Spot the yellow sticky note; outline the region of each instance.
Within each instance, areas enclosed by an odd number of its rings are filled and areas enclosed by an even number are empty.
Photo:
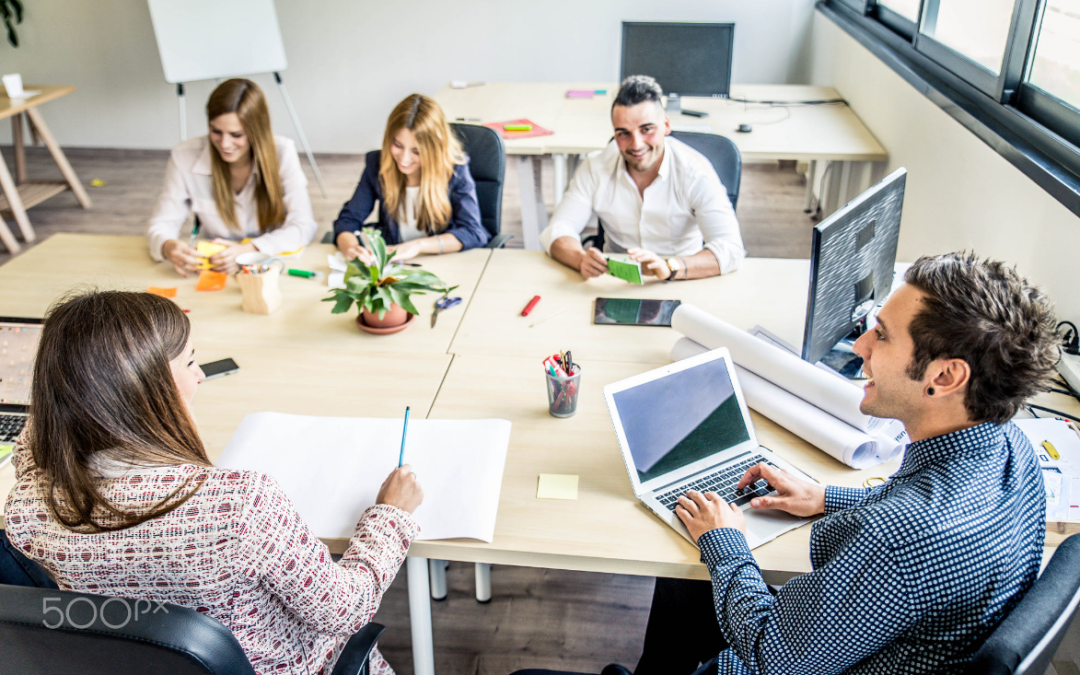
[[[554,499],[573,500],[577,499],[579,475],[551,474],[539,474],[537,494],[537,499]]]
[[[207,259],[210,257],[226,249],[226,245],[212,243],[208,241],[199,241],[197,244],[197,254]],[[208,260],[204,260],[198,267],[198,269],[210,269],[210,265]]]

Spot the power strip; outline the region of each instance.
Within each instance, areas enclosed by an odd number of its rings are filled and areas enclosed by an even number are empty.
[[[1075,391],[1080,391],[1080,355],[1072,355],[1063,352],[1058,367],[1059,372]]]

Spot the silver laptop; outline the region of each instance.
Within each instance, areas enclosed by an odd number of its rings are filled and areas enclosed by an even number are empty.
[[[40,336],[42,319],[0,317],[0,467],[7,463],[11,456],[11,448],[24,428],[29,408],[30,388],[34,361]]]
[[[766,448],[759,445],[728,349],[721,348],[605,386],[604,395],[635,494],[647,508],[693,543],[691,536],[675,513],[676,500],[690,489],[714,492],[743,510],[747,520],[747,540],[752,549],[810,521],[775,510],[749,510],[752,498],[776,493],[764,480],[738,491],[735,487],[751,466],[764,461],[798,478],[815,481]]]

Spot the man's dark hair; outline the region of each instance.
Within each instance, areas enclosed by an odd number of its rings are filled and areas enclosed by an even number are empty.
[[[649,101],[662,105],[661,98],[663,94],[662,89],[655,79],[646,75],[632,75],[624,79],[612,105],[612,110],[616,106],[630,107]]]
[[[1060,354],[1053,305],[1041,290],[1031,285],[1015,270],[998,261],[980,261],[974,253],[956,252],[935,256],[922,256],[906,273],[904,281],[926,294],[908,329],[914,343],[913,358],[907,369],[908,375],[917,380],[923,377],[931,360],[956,358],[964,360],[972,370],[964,404],[971,420],[1002,424],[1012,418],[1025,400],[1047,389]]]

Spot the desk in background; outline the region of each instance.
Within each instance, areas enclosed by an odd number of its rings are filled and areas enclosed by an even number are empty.
[[[25,241],[29,243],[35,240],[35,234],[26,213],[27,209],[67,189],[72,191],[83,208],[91,208],[91,201],[59,145],[45,123],[36,107],[75,91],[75,86],[54,86],[28,85],[25,90],[41,92],[33,96],[22,99],[10,99],[5,92],[0,97],[0,119],[11,117],[15,173],[14,181],[0,156],[0,186],[4,194],[0,198],[0,212],[10,211],[19,227]],[[25,112],[35,142],[40,138],[45,144],[64,177],[64,181],[29,181],[27,175],[24,142],[23,116]],[[0,217],[0,240],[11,254],[19,253],[21,248],[5,222]]]
[[[619,85],[610,82],[574,83],[490,83],[465,89],[442,88],[435,96],[450,121],[479,119],[484,123],[526,118],[556,133],[551,135],[506,141],[507,155],[517,155],[525,249],[540,250],[539,234],[547,225],[547,214],[541,190],[540,157],[553,154],[554,168],[555,206],[559,203],[578,156],[605,148],[613,135],[609,112]],[[670,117],[673,126],[709,127],[713,133],[728,137],[737,145],[745,162],[790,159],[809,162],[806,208],[810,205],[819,161],[839,162],[839,172],[830,171],[822,186],[823,211],[828,214],[883,176],[887,153],[846,104],[775,107],[743,103],[728,99],[683,97],[682,107],[710,114],[706,119],[676,114]],[[834,88],[796,85],[732,85],[731,96],[736,99],[775,101],[821,101],[841,98]],[[571,90],[604,89],[608,93],[589,99],[567,99],[565,93]],[[750,133],[740,133],[735,130],[744,122],[754,127]]]

